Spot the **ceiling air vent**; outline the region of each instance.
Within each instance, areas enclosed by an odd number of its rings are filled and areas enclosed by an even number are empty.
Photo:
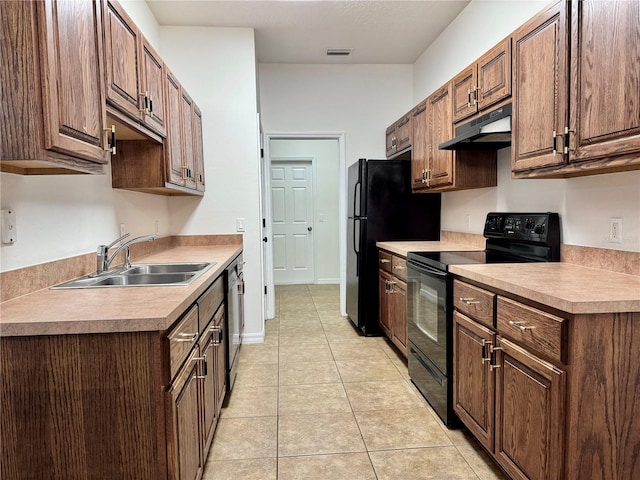
[[[326,50],[326,55],[329,56],[347,56],[351,54],[352,50],[353,49],[345,48],[330,48]]]

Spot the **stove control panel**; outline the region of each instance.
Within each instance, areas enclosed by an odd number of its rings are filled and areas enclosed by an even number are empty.
[[[559,240],[559,219],[557,213],[502,213],[492,212],[487,215],[483,234],[487,238],[501,238],[525,241],[546,244],[550,236]]]

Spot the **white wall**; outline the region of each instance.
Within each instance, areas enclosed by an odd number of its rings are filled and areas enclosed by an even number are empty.
[[[533,180],[515,180],[511,178],[510,161],[511,149],[507,148],[498,151],[498,187],[445,193],[442,200],[442,229],[482,234],[484,216],[490,211],[554,211],[560,213],[563,243],[586,246],[632,251],[640,251],[640,175],[639,171],[567,179]],[[414,64],[413,99],[415,104],[430,94],[544,7],[546,3],[534,1],[524,2],[473,0]],[[608,243],[610,217],[623,217],[623,244]],[[471,216],[471,228],[467,229],[465,220],[467,214]]]
[[[339,224],[341,220],[339,209],[339,145],[337,140],[308,140],[272,139],[270,143],[269,150],[271,158],[280,160],[306,158],[313,158],[314,166],[314,215],[313,230],[315,275],[318,283],[339,283],[340,268],[339,263]],[[321,215],[325,221],[320,221]]]
[[[246,289],[245,300],[245,338],[248,342],[259,341],[263,338],[261,247],[261,220],[259,182],[259,160],[254,33],[252,29],[239,28],[179,27],[160,27],[161,42],[160,53],[163,59],[202,110],[206,192],[203,198],[175,197],[169,200],[171,232],[178,235],[197,234],[223,234],[236,232],[236,218],[245,218],[247,230],[243,233]]]
[[[2,209],[10,208],[16,211],[17,231],[17,242],[12,245],[2,245],[0,252],[0,270],[5,271],[95,251],[97,245],[112,241],[119,236],[119,223],[123,223],[132,236],[155,232],[155,220],[158,220],[160,237],[170,235],[168,199],[163,197],[111,189],[110,167],[106,166],[104,175],[23,176],[4,173],[0,174],[1,200]],[[125,7],[137,24],[146,27],[144,32],[155,46],[157,25],[145,2],[127,1]]]
[[[385,158],[385,128],[412,107],[412,65],[336,65],[258,64],[262,122],[265,133],[312,133],[345,132],[347,168],[359,158]]]

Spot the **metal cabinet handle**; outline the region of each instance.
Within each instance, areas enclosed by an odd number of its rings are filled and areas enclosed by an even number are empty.
[[[554,130],[553,129],[552,136],[552,146],[553,144],[552,153],[555,155],[557,152],[557,132]]]
[[[380,261],[379,259],[380,263],[384,264],[392,262],[390,261],[392,260],[384,259],[380,259]]]
[[[194,356],[193,361],[199,361],[203,362],[203,371],[204,375],[201,376],[197,375],[194,376],[195,379],[206,379],[208,374],[207,369],[206,354],[205,354],[201,357],[195,357]]]
[[[468,98],[467,107],[470,108],[471,106],[471,89],[468,89]]]
[[[482,303],[481,302],[476,300],[472,297],[467,298],[461,297],[460,296],[459,300],[467,305],[478,304]]]
[[[111,127],[106,129],[104,129],[104,131],[110,133],[110,141],[111,142],[107,141],[107,147],[103,150],[107,151],[110,151],[112,155],[116,155],[116,134],[115,125],[111,125]]]
[[[534,329],[536,327],[532,326],[523,325],[519,322],[511,321],[509,321],[509,324],[518,329],[521,331],[525,331],[530,329]]]
[[[179,338],[175,340],[178,342],[195,342],[195,341],[198,337],[198,332],[196,332],[192,334],[190,333],[180,333],[179,336],[182,337],[189,337],[187,338]]]
[[[392,267],[393,269],[404,270],[406,269],[406,267],[402,265],[396,265]]]
[[[481,361],[483,365],[488,361],[488,362],[492,361],[490,356],[487,357],[487,347],[491,348],[493,342],[489,342],[484,339],[482,339],[482,356]]]

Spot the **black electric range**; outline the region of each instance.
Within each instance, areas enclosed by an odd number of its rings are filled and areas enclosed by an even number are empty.
[[[409,375],[414,383],[449,428],[459,427],[459,421],[453,412],[452,354],[453,350],[453,275],[449,273],[449,266],[454,265],[559,261],[560,241],[559,218],[557,213],[502,213],[492,212],[487,215],[483,234],[486,239],[486,250],[479,251],[410,252],[407,257],[407,314],[409,349]]]

